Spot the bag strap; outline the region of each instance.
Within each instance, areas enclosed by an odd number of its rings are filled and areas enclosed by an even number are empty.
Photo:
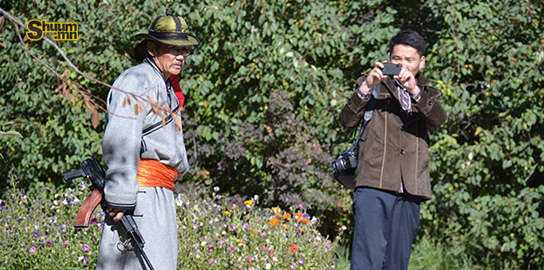
[[[354,147],[362,137],[363,136],[366,129],[367,124],[369,123],[372,117],[376,102],[378,98],[381,86],[381,83],[378,84],[372,87],[371,91],[372,95],[371,95],[369,103],[367,105],[366,110],[363,117],[363,121],[358,137],[354,140],[353,145]]]

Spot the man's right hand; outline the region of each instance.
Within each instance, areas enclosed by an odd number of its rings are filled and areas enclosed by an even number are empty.
[[[115,222],[116,222],[120,221],[123,216],[127,210],[125,209],[109,209],[109,208],[105,211],[110,215],[108,216],[112,217]]]
[[[387,63],[387,61],[383,61],[385,62],[376,62],[374,67],[373,69],[367,77],[365,81],[361,84],[360,89],[363,92],[367,93],[371,91],[372,87],[382,82],[387,76],[382,74],[382,70],[384,67],[383,63]]]

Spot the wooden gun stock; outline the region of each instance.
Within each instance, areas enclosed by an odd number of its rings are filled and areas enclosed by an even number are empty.
[[[99,205],[102,200],[102,196],[100,192],[95,188],[86,198],[82,204],[78,212],[75,222],[75,228],[85,228],[89,226],[90,218],[95,209]]]

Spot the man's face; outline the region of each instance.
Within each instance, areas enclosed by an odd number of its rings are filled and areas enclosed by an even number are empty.
[[[154,60],[158,67],[161,71],[165,79],[169,78],[171,75],[175,75],[179,74],[181,70],[190,51],[188,47],[180,47],[165,45],[161,45],[159,51],[159,55],[156,54],[155,45],[151,42],[148,51],[153,57]]]
[[[391,57],[390,61],[394,64],[401,64],[403,69],[405,69],[411,73],[415,77],[419,70],[424,67],[425,60],[425,56],[420,56],[415,48],[408,46],[399,44],[394,46],[391,53]]]

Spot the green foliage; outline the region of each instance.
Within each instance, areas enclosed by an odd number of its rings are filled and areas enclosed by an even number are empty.
[[[512,268],[537,269],[544,264],[544,238],[541,232],[544,225],[543,185],[544,155],[544,115],[541,108],[544,103],[544,87],[542,54],[544,47],[542,36],[544,26],[542,1],[500,1],[456,2],[438,1],[425,1],[426,8],[432,11],[432,20],[436,27],[432,36],[436,41],[432,48],[427,67],[437,71],[430,74],[443,94],[444,104],[450,115],[450,120],[435,138],[436,142],[431,150],[434,156],[433,173],[435,195],[423,212],[422,227],[434,237],[454,246],[461,246],[465,248],[463,252],[477,259],[479,263],[502,269],[506,263]]]

